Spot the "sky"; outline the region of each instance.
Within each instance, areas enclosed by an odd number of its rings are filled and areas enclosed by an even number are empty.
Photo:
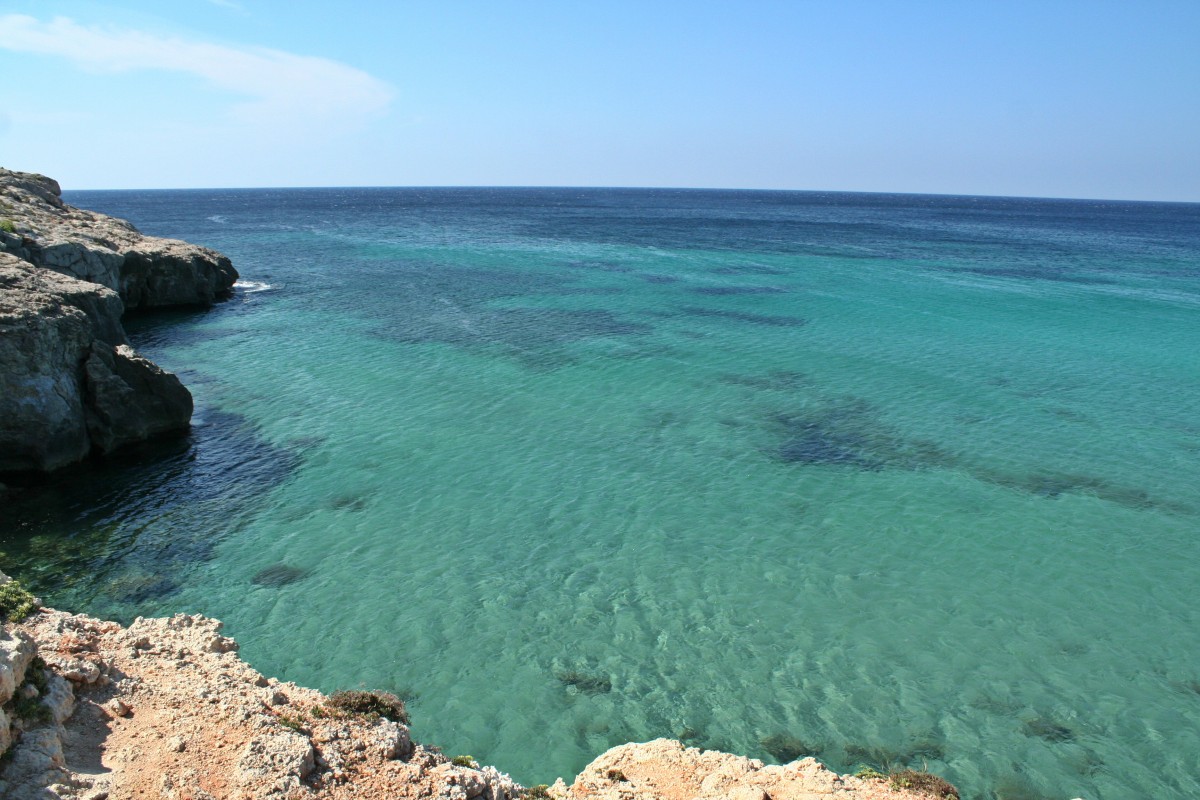
[[[1200,0],[1035,0],[779,0],[553,0],[341,0],[0,0],[0,166],[51,175],[67,189],[298,186],[622,186],[828,190],[1200,201]]]

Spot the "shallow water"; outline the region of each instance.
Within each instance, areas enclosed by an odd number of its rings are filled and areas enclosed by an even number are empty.
[[[664,736],[770,759],[807,751],[839,769],[910,764],[943,774],[974,798],[1200,796],[1200,624],[1195,567],[1200,553],[1200,206],[846,194],[629,190],[360,190],[69,192],[69,202],[132,219],[143,231],[208,244],[230,254],[244,277],[234,298],[210,312],[135,317],[127,325],[138,348],[185,379],[199,407],[191,439],[82,474],[68,488],[23,490],[7,500],[0,541],[9,566],[54,604],[121,619],[186,610],[220,617],[259,670],[322,689],[380,687],[409,696],[416,738],[498,765],[526,783],[572,774],[609,745]]]

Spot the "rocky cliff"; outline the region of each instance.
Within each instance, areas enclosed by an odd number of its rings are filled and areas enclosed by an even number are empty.
[[[236,642],[220,635],[220,622],[199,616],[136,620],[130,627],[41,608],[19,623],[0,623],[0,749],[0,791],[4,800],[121,800],[157,797],[166,800],[397,800],[421,798],[509,800],[544,797],[559,800],[900,800],[949,794],[895,790],[884,777],[839,776],[808,757],[780,767],[717,751],[703,751],[668,740],[618,746],[598,758],[570,784],[524,788],[502,773],[467,756],[448,758],[437,749],[413,742],[402,706],[393,698],[378,709],[339,702],[337,698],[261,675],[238,657]]]
[[[227,295],[238,276],[227,258],[211,250],[178,241],[142,236],[130,223],[64,204],[58,184],[49,177],[0,169],[0,474],[50,471],[146,438],[186,430],[192,413],[192,396],[176,377],[141,357],[130,347],[120,321],[125,310],[175,306],[206,306]]]
[[[35,266],[48,269],[82,280],[99,284],[118,292],[126,310],[174,306],[207,306],[227,295],[238,276],[227,257],[210,249],[176,240],[144,236],[129,222],[67,205],[62,201],[59,183],[45,176],[0,169],[0,248]]]

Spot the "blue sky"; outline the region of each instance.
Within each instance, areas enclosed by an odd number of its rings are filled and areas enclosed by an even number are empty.
[[[911,1],[551,2],[448,0],[332,3],[307,0],[140,0],[104,1],[0,0],[0,166],[52,174],[67,188],[373,185],[568,185],[767,188],[1149,199],[1200,201],[1200,2]]]

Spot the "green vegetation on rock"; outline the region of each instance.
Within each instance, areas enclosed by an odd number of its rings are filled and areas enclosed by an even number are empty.
[[[7,620],[17,622],[22,620],[38,608],[37,598],[25,589],[14,579],[6,583],[0,585],[0,620]]]
[[[943,779],[928,772],[907,769],[891,773],[889,777],[889,783],[892,789],[913,791],[937,798],[948,798],[959,799],[959,793],[956,787]]]
[[[341,712],[368,715],[374,715],[405,724],[409,724],[409,718],[403,701],[395,695],[387,692],[377,691],[341,690],[333,693],[327,703],[329,707]]]

